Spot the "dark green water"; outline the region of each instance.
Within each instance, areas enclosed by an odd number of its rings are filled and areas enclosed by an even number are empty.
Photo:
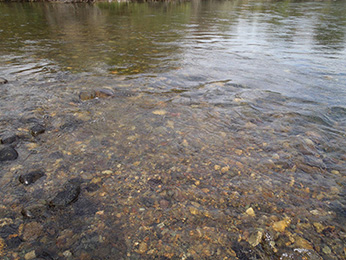
[[[17,160],[0,162],[0,259],[308,259],[346,259],[346,148],[346,1],[193,1],[182,3],[105,3],[83,4],[41,3],[0,3],[0,77],[8,79],[8,83],[0,85],[0,135],[3,140],[16,133],[18,139],[10,144],[2,144],[0,148],[11,146],[18,152]],[[38,169],[45,175],[29,185],[22,184],[18,177]],[[79,100],[80,92],[99,96],[89,100]],[[30,129],[39,124],[46,130],[38,135]],[[79,184],[70,189],[66,182],[76,178]],[[101,89],[114,93],[112,97],[103,98]],[[63,196],[65,201],[57,203],[59,196]],[[73,193],[58,193],[67,189]]]

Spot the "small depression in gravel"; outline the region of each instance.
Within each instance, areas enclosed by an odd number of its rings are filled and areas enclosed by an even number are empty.
[[[346,5],[343,1],[325,2],[285,1],[195,1],[182,3],[106,3],[84,4],[32,3],[0,3],[0,198],[0,259],[312,259],[346,259],[346,254],[346,138],[346,94],[345,90],[346,44]]]

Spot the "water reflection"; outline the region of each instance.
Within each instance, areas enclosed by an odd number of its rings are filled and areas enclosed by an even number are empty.
[[[0,151],[2,158],[0,162],[0,255],[10,259],[75,259],[343,259],[345,255],[345,134],[346,124],[345,61],[344,12],[346,7],[343,2],[269,1],[194,1],[179,3],[100,3],[94,4],[0,3],[0,74],[10,82],[0,86]],[[18,151],[18,158],[4,161],[4,149]],[[31,183],[25,186],[19,179],[29,179],[32,172],[43,172]]]

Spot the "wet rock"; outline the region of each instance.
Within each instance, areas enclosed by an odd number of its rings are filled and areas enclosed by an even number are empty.
[[[305,239],[297,235],[294,236],[295,242],[295,246],[298,248],[302,248],[310,250],[314,249],[313,248],[313,247],[311,243]]]
[[[41,236],[43,232],[43,228],[41,224],[37,222],[29,222],[31,223],[27,223],[24,227],[23,238],[25,241],[32,241],[36,240],[39,236]]]
[[[1,143],[4,144],[10,144],[14,143],[18,140],[18,136],[16,134],[10,133],[8,134],[4,134],[6,135],[1,136]]]
[[[95,91],[95,93],[96,97],[101,98],[113,97],[114,96],[114,92],[112,90],[108,89],[99,89]]]
[[[273,229],[278,232],[284,232],[286,228],[291,222],[290,218],[286,217],[286,218],[280,221],[274,222],[272,225]]]
[[[99,188],[100,190],[100,185],[96,183],[92,183],[90,184],[85,188],[87,192],[94,192],[98,190]]]
[[[332,252],[330,248],[326,245],[325,245],[322,250],[323,252],[324,253],[328,255],[330,255]]]
[[[13,148],[9,146],[7,146],[0,149],[0,162],[3,161],[9,161],[14,160],[18,158],[18,154],[16,150]]]
[[[0,85],[3,84],[5,84],[9,82],[4,78],[0,77]]]
[[[53,208],[56,207],[63,207],[67,206],[71,204],[77,200],[80,193],[81,188],[80,187],[80,180],[78,179],[73,179],[65,183],[64,188],[64,189],[57,194],[50,202],[49,200],[49,206]]]
[[[167,209],[170,205],[169,201],[168,201],[164,199],[161,199],[159,203],[161,208],[163,209]]]
[[[33,205],[26,207],[21,210],[21,214],[22,214],[24,218],[31,219],[38,219],[45,218],[48,216],[47,211],[47,207],[44,205],[39,204],[37,205]]]
[[[259,230],[255,232],[250,236],[248,241],[251,246],[255,247],[262,241],[263,233],[263,232]]]
[[[62,152],[58,151],[54,152],[49,155],[49,158],[54,159],[62,159],[64,156]]]
[[[46,129],[45,128],[42,124],[37,124],[33,126],[30,130],[30,134],[34,137],[38,136],[39,135],[44,133]]]
[[[141,242],[139,246],[138,252],[141,254],[143,254],[147,251],[148,247],[146,243],[145,242]]]
[[[36,170],[20,176],[19,179],[20,182],[25,185],[29,185],[35,182],[39,179],[45,175],[43,171],[41,170]]]
[[[25,254],[24,258],[26,259],[24,260],[30,260],[36,258],[36,255],[35,250],[33,250]]]
[[[249,216],[254,217],[256,216],[255,212],[252,207],[251,207],[247,209],[245,213]]]
[[[83,101],[94,99],[96,96],[96,95],[95,91],[81,91],[79,95],[79,99]]]
[[[65,122],[61,125],[59,126],[60,130],[71,131],[75,129],[83,123],[83,121],[81,120],[79,120],[73,117],[68,117]]]

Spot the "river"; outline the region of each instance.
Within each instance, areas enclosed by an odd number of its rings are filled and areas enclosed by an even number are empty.
[[[0,3],[0,134],[2,142],[0,149],[0,259],[226,259],[346,259],[346,5],[345,1],[202,1],[176,2],[68,4],[64,3]]]

